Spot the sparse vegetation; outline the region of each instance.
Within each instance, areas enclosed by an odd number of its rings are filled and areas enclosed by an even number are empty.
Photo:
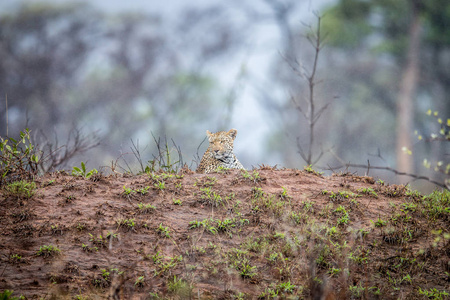
[[[43,245],[45,246],[41,246],[39,250],[36,253],[37,256],[42,256],[45,258],[55,256],[60,254],[60,249],[55,246],[51,245]]]
[[[81,168],[79,168],[75,166],[73,167],[72,174],[74,176],[81,176],[88,179],[93,175],[96,174],[98,174],[98,172],[95,168],[89,171],[87,170],[84,162],[81,162]]]
[[[424,197],[407,189],[391,189],[398,192],[395,197],[381,189],[386,187],[369,183],[332,191],[336,186],[336,180],[348,180],[344,177],[334,177],[333,185],[325,186],[303,182],[298,176],[314,179],[318,175],[295,171],[253,170],[249,175],[267,179],[257,182],[247,179],[241,170],[230,170],[225,175],[184,176],[182,187],[175,188],[182,178],[174,173],[155,173],[120,177],[120,184],[114,186],[104,181],[94,183],[68,175],[55,176],[51,185],[40,186],[39,194],[47,195],[49,189],[63,199],[72,194],[78,201],[50,208],[62,214],[68,207],[74,211],[73,218],[52,219],[40,227],[28,225],[36,216],[32,212],[37,205],[48,205],[35,194],[36,201],[28,201],[26,209],[16,205],[3,215],[9,223],[4,228],[11,231],[4,239],[20,234],[38,239],[42,237],[54,239],[73,256],[94,261],[103,255],[110,255],[125,274],[119,268],[97,263],[95,268],[87,269],[75,264],[66,266],[65,274],[49,274],[50,284],[58,285],[80,274],[89,274],[88,286],[102,291],[111,287],[116,281],[139,294],[148,293],[147,289],[155,284],[167,284],[166,290],[157,288],[152,291],[154,297],[182,297],[196,294],[198,285],[205,276],[212,282],[232,276],[236,291],[227,295],[233,298],[278,297],[311,298],[315,287],[330,285],[347,298],[382,297],[399,297],[399,288],[405,295],[436,299],[448,297],[445,285],[449,277],[444,261],[450,240],[449,217],[449,195],[447,191],[436,191]],[[17,248],[6,254],[8,266],[25,268],[35,262]],[[67,255],[53,245],[46,244],[35,251],[36,256],[45,257],[47,264]],[[432,286],[422,284],[422,274],[431,269],[441,271],[438,276],[429,275],[440,285]],[[284,177],[276,186],[271,183],[270,172],[280,172]],[[225,294],[220,288],[214,287],[211,292],[215,298]],[[239,293],[246,285],[252,285],[254,293]],[[163,194],[153,184],[162,182],[166,185]],[[136,264],[131,271],[121,257]],[[98,198],[102,200],[91,209],[90,202]],[[375,197],[377,206],[383,202],[383,209],[372,207]],[[394,249],[399,246],[406,250],[400,253]],[[102,197],[103,191],[108,191],[108,196]],[[122,245],[133,248],[126,251]],[[359,279],[364,272],[364,282]],[[7,268],[5,276],[11,276]]]
[[[36,191],[36,184],[33,182],[22,181],[24,180],[20,181],[16,181],[11,183],[9,183],[4,187],[3,192],[6,197],[9,197],[17,199],[29,199],[33,197],[35,195]]]

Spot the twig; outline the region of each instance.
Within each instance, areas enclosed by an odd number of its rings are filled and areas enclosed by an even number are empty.
[[[334,167],[332,168],[335,169],[339,169],[344,167],[349,168],[347,167],[360,168],[365,168],[370,169],[368,168],[379,170],[384,170],[392,172],[397,175],[402,176],[407,176],[413,178],[415,179],[413,180],[425,180],[438,186],[446,189],[450,189],[450,187],[445,184],[446,183],[439,182],[428,177],[423,175],[419,175],[406,172],[399,171],[393,168],[385,166],[373,166],[362,164],[355,164],[347,163],[347,164]],[[324,169],[327,170],[331,170],[331,168],[329,169]]]
[[[8,113],[8,104],[7,95],[5,92],[6,111],[6,137],[10,136],[9,135],[9,128]]]

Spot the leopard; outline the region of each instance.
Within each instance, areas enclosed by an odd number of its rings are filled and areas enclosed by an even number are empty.
[[[233,152],[234,141],[236,137],[237,133],[237,129],[232,129],[227,132],[225,131],[220,131],[212,134],[209,130],[205,131],[209,141],[209,146],[205,152],[196,171],[196,172],[201,173],[208,173],[215,172],[218,168],[233,169],[245,169]]]

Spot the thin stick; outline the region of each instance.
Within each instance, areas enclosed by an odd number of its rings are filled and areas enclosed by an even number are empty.
[[[5,92],[6,106],[6,134],[7,138],[9,136],[8,123],[9,123],[8,120],[8,104],[7,95]]]

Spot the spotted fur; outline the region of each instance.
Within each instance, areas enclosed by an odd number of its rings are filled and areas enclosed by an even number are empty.
[[[210,173],[216,171],[218,167],[221,167],[231,169],[244,169],[243,165],[239,161],[236,157],[233,152],[233,142],[236,137],[237,133],[237,129],[232,129],[227,132],[223,131],[213,133],[206,131],[207,136],[209,140],[209,146],[204,154],[198,167],[196,172],[203,173]]]

